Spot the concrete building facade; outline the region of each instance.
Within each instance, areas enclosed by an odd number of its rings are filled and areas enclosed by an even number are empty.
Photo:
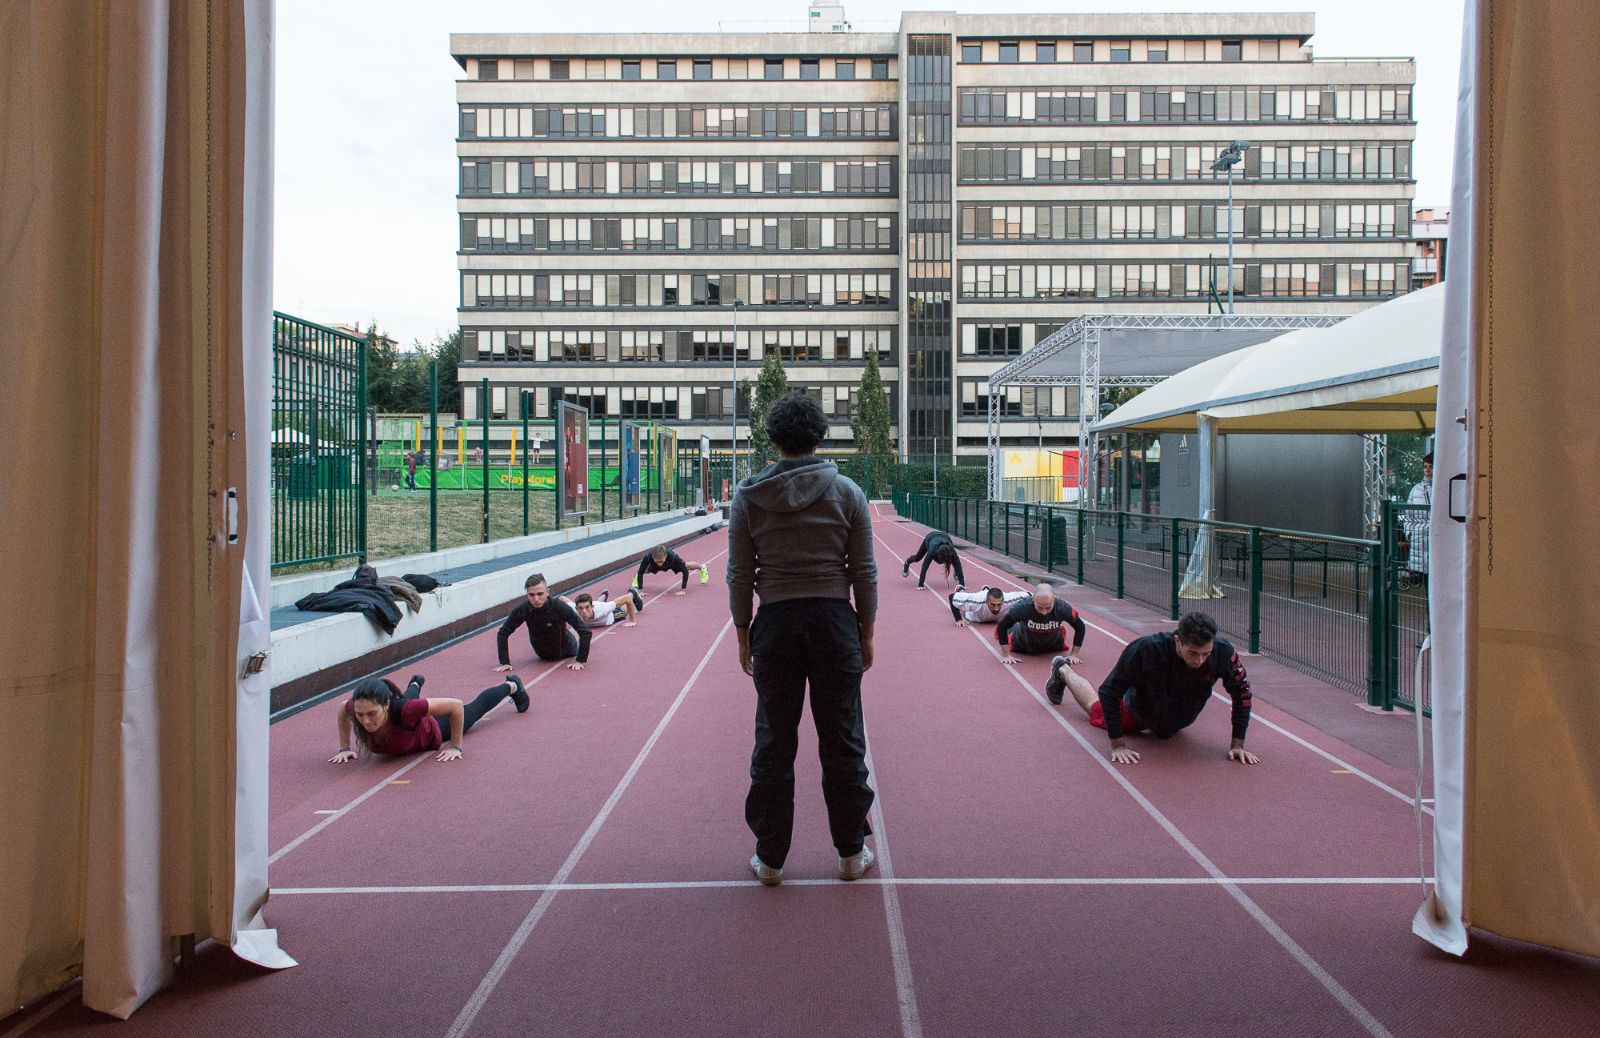
[[[1414,63],[1407,59],[1313,59],[1309,14],[972,16],[907,12],[897,33],[818,32],[684,35],[453,35],[450,46],[465,75],[458,85],[462,382],[491,379],[491,413],[516,418],[524,388],[541,418],[562,395],[609,416],[670,422],[725,446],[731,436],[733,359],[743,380],[777,350],[793,384],[813,393],[836,422],[833,446],[848,446],[848,414],[868,351],[879,356],[903,455],[978,456],[984,451],[988,374],[1071,319],[1092,312],[1206,312],[1228,289],[1226,177],[1209,166],[1231,141],[1250,141],[1234,180],[1235,296],[1239,312],[1355,311],[1410,288]],[[1072,441],[1078,404],[1069,388],[1012,387],[1003,406],[1008,442]]]

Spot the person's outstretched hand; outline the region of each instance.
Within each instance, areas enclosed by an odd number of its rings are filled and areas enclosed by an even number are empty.
[[[566,665],[568,670],[576,671],[584,669],[585,663],[574,661]]]
[[[1254,765],[1260,762],[1259,757],[1243,748],[1243,746],[1232,746],[1228,752],[1228,760],[1237,762],[1247,765]]]
[[[352,749],[342,749],[328,760],[331,763],[339,764],[356,761],[357,757],[356,751]]]
[[[505,664],[493,668],[493,673],[510,673],[513,669],[511,664]]]
[[[1140,754],[1136,751],[1126,747],[1118,747],[1113,749],[1110,754],[1110,758],[1114,763],[1121,764],[1135,764],[1139,762],[1140,758]]]

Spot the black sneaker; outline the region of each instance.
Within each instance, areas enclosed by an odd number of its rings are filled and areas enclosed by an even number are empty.
[[[1066,684],[1065,679],[1059,676],[1059,668],[1066,663],[1067,657],[1063,655],[1059,655],[1052,658],[1050,674],[1045,684],[1045,690],[1048,700],[1055,705],[1060,705],[1063,701],[1063,694]]]
[[[600,602],[604,603],[609,602],[610,596],[609,588],[601,592],[599,599]]]
[[[513,686],[510,697],[519,713],[525,713],[531,705],[531,698],[524,688],[522,683],[517,675],[511,674],[506,677],[506,683]]]
[[[902,571],[902,578],[909,576],[909,562],[903,564]]]
[[[630,589],[630,593],[635,607],[636,612],[642,612],[645,608],[645,603],[642,597],[636,589]]]
[[[409,680],[408,687],[413,684],[420,690],[425,682],[425,676],[421,674],[413,674]]]

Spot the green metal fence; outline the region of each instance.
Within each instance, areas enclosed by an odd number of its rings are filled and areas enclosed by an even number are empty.
[[[272,568],[365,558],[367,513],[364,489],[367,480],[366,435],[366,348],[362,339],[284,314],[273,312],[272,499]]]
[[[1426,631],[1426,597],[1400,587],[1405,569],[1392,563],[1381,542],[1216,522],[1049,505],[952,498],[897,492],[893,502],[902,515],[1073,580],[1143,603],[1174,618],[1196,608],[1214,615],[1221,630],[1244,647],[1365,697],[1371,706],[1412,708],[1418,698],[1413,677],[1416,649]],[[1397,531],[1406,506],[1393,506]],[[1206,540],[1210,556],[1196,552]]]

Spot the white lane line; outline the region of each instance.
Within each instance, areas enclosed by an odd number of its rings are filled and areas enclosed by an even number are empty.
[[[78,984],[74,982],[67,991],[61,993],[55,999],[41,1007],[33,1014],[21,1021],[13,1028],[5,1032],[0,1038],[19,1038],[43,1022],[66,1005],[81,997],[81,992]]]
[[[1099,752],[1015,670],[1009,670],[1012,677],[1103,770],[1127,792],[1142,809],[1209,875],[1264,929],[1374,1038],[1393,1038],[1391,1033],[1313,957],[1292,938],[1284,929],[1172,823],[1105,755]],[[981,635],[973,633],[997,661],[1001,656]]]
[[[1252,724],[1257,721],[1280,734],[1373,785],[1403,802],[1408,806],[1416,806],[1416,801],[1410,796],[1290,731],[1263,717],[1258,719],[1253,713]],[[1426,805],[1431,802],[1431,798],[1423,798],[1421,810],[1430,817],[1435,814],[1434,810]],[[1230,699],[1213,691],[1212,696],[1220,701],[1232,703]]]
[[[268,857],[268,865],[273,864],[364,802],[395,780],[419,765],[432,754],[423,753],[399,769],[388,774],[374,785],[341,808],[333,810],[320,810],[315,813],[328,816]],[[557,661],[533,678],[523,683],[524,689],[531,688],[565,665],[564,661]],[[607,636],[620,628],[612,627],[591,638],[591,644]],[[671,591],[670,587],[651,598],[647,604],[651,604]],[[725,549],[705,561],[713,561],[726,553]]]
[[[784,879],[783,886],[822,886],[951,887],[1220,886],[1226,884],[1265,886],[1411,886],[1417,877],[1231,877],[1224,879],[1208,876],[1170,877],[897,877],[867,877],[850,883],[833,878]],[[553,890],[569,893],[698,890],[749,890],[752,882],[745,880],[658,881],[571,883],[328,887],[273,888],[272,896],[323,896],[397,894],[527,893]]]
[[[1252,724],[1257,722],[1347,770],[1357,777],[1398,799],[1409,807],[1417,806],[1415,800],[1410,796],[1377,778],[1266,718],[1252,712]],[[991,573],[1021,590],[1032,590],[1031,586],[1020,583],[1011,577],[987,566],[980,561],[972,559],[974,565]],[[1092,627],[1123,646],[1127,646],[1129,641],[1085,618],[1086,625]],[[1232,703],[1229,698],[1213,691],[1212,696],[1220,701]],[[1435,811],[1425,806],[1421,810],[1432,817]],[[895,554],[885,542],[884,548]],[[915,536],[914,532],[907,530],[908,534]],[[1424,798],[1424,805],[1430,801]]]
[[[884,904],[903,1038],[922,1038],[922,1031],[902,913],[892,867],[892,862],[880,795],[876,797],[870,814],[874,817],[875,842],[877,846]],[[877,774],[872,758],[869,741],[865,755],[865,762],[870,774]]]
[[[556,874],[552,884],[545,889],[446,1033],[446,1038],[458,1038],[465,1033],[505,975],[510,965],[527,941],[560,890],[637,774],[681,704],[702,673],[733,624],[731,616],[721,630],[601,809]]]

